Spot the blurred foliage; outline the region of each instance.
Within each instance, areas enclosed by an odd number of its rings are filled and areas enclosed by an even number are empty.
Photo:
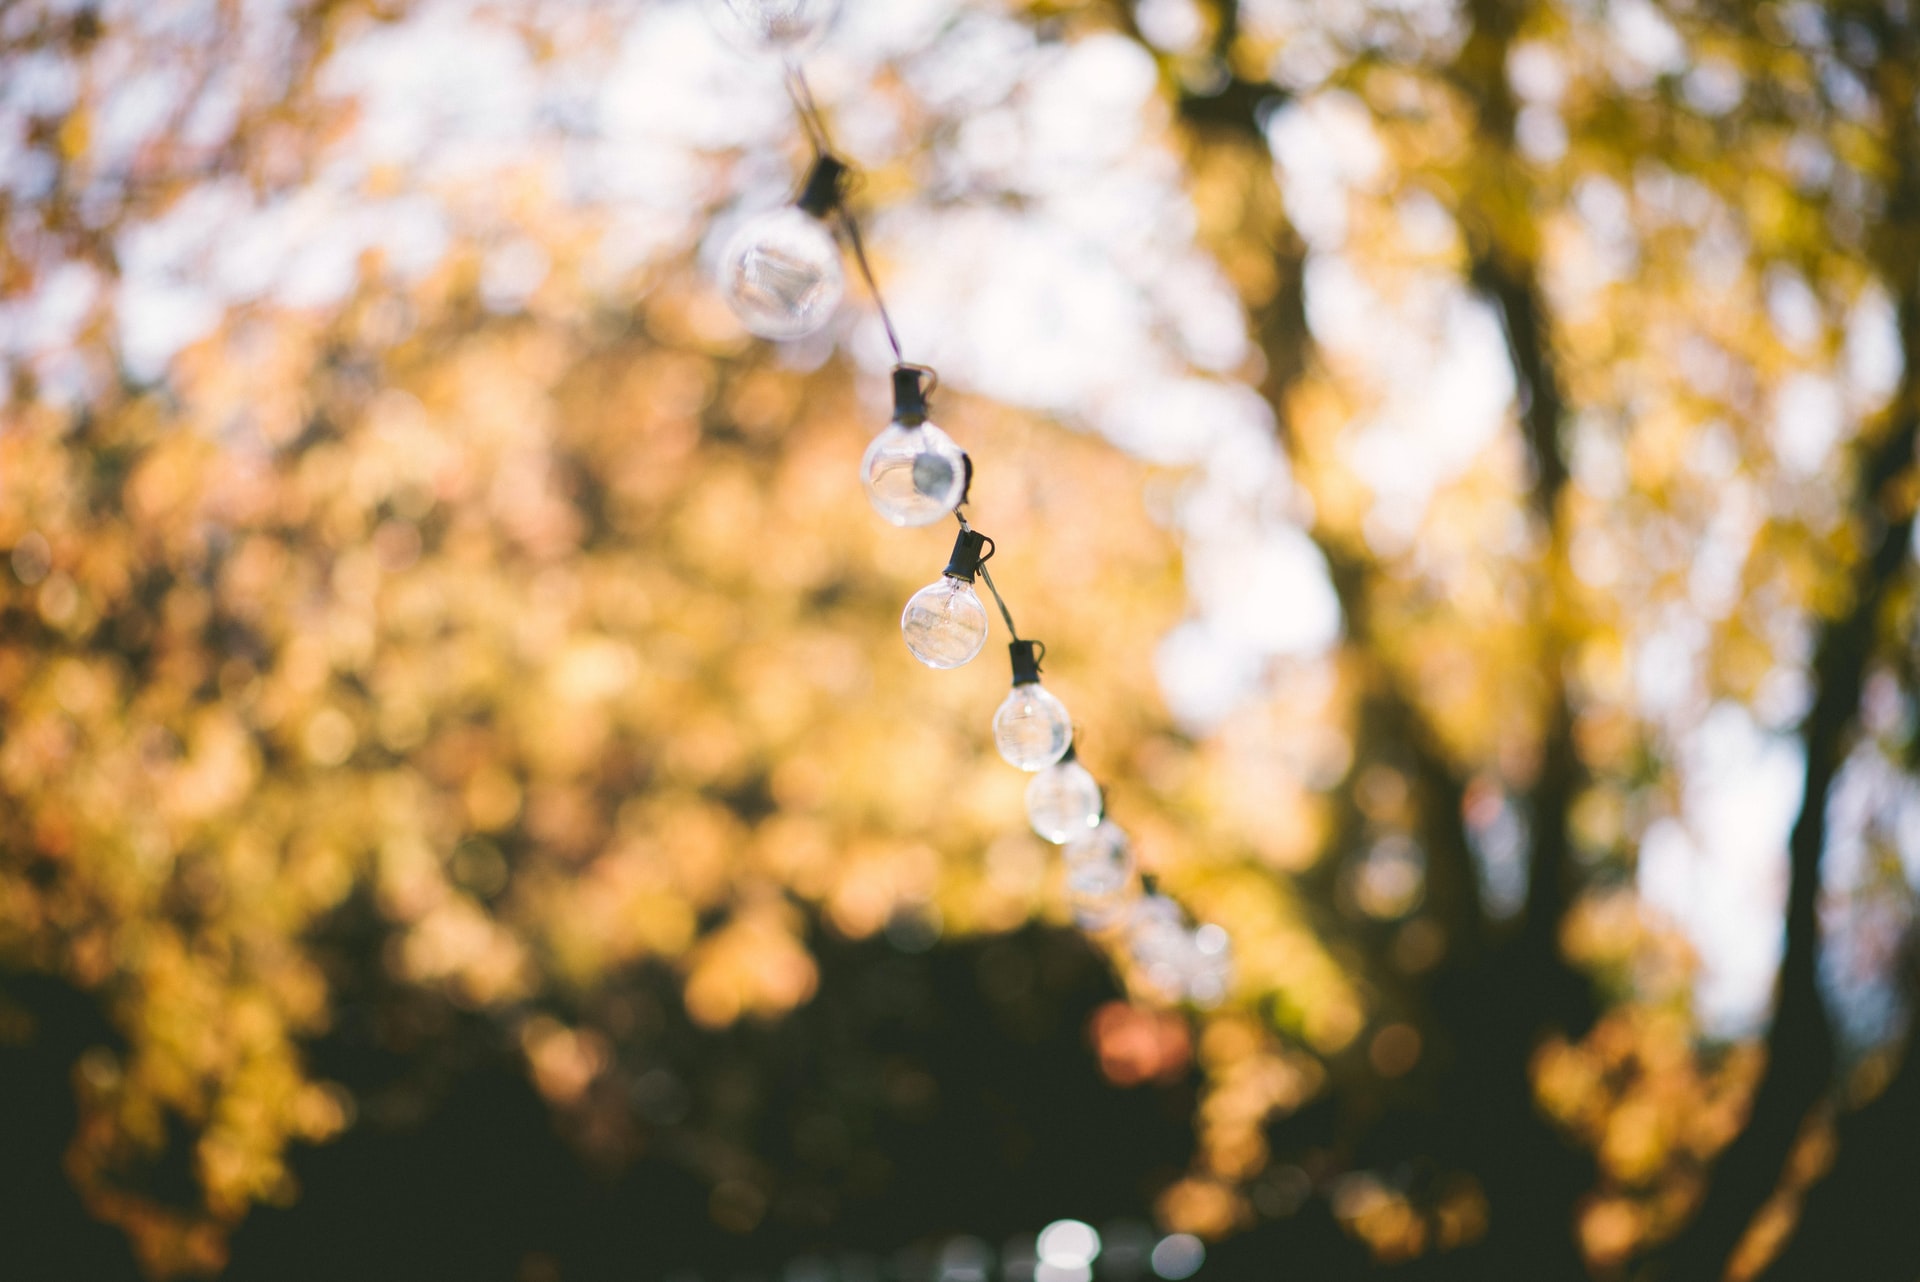
[[[741,146],[676,157],[691,208],[630,271],[606,266],[611,202],[572,199],[528,145],[456,179],[354,160],[354,66],[387,28],[448,19],[443,6],[14,6],[0,16],[9,151],[4,158],[10,390],[0,444],[0,962],[60,977],[98,1000],[118,1038],[79,1056],[69,1175],[156,1275],[216,1271],[249,1208],[297,1199],[287,1152],[371,1121],[307,1050],[371,1007],[380,1039],[433,1058],[402,1015],[424,999],[512,1045],[584,1160],[617,1170],[654,1144],[697,1181],[723,1231],[826,1232],[836,1221],[793,1170],[858,1200],[857,1144],[770,1141],[766,1114],[673,1102],[708,1054],[757,1101],[787,1072],[855,1084],[808,1115],[872,1138],[875,1100],[912,1101],[927,1075],[855,1036],[826,1064],[711,1049],[823,1014],[821,956],[866,958],[1067,921],[1051,850],[1023,830],[1020,778],[987,748],[997,663],[930,680],[897,643],[898,604],[940,567],[946,533],[883,531],[859,498],[852,464],[884,413],[872,372],[827,345],[784,354],[747,343],[701,278],[698,244]],[[1149,872],[1236,940],[1237,994],[1216,1013],[1108,1001],[1073,1009],[1090,1057],[1117,1089],[1168,1090],[1197,1075],[1190,1166],[1157,1151],[1134,1174],[1166,1225],[1215,1237],[1290,1220],[1311,1197],[1383,1266],[1479,1248],[1535,1204],[1587,1268],[1611,1276],[1683,1233],[1764,1079],[1763,1048],[1701,1027],[1687,943],[1635,890],[1648,834],[1694,820],[1691,735],[1721,709],[1782,740],[1849,675],[1868,695],[1838,709],[1831,766],[1863,798],[1812,850],[1854,842],[1869,870],[1826,901],[1880,922],[1858,964],[1884,982],[1910,912],[1914,659],[1907,588],[1870,568],[1881,534],[1910,522],[1920,259],[1912,18],[1901,5],[1512,4],[952,6],[927,40],[991,19],[1049,46],[1118,31],[1154,59],[1153,143],[1256,341],[1237,372],[1272,405],[1297,485],[1274,499],[1318,544],[1346,618],[1332,653],[1270,664],[1259,692],[1204,734],[1175,722],[1153,681],[1157,646],[1191,606],[1168,504],[1192,479],[1024,409],[943,391],[936,414],[982,466],[970,517],[1002,547],[993,565]],[[375,221],[417,196],[445,209],[446,242],[423,269],[369,243],[335,261],[338,291],[228,287],[216,309],[118,285],[152,237],[217,229],[236,189],[298,209],[303,193],[345,191]],[[1473,327],[1498,336],[1507,386],[1491,434],[1409,428],[1404,360],[1445,364]],[[910,146],[871,174],[862,199],[904,201],[963,141],[898,59],[841,76],[887,103]],[[634,17],[625,6],[488,5],[475,19],[561,80]],[[1787,1182],[1735,1259],[1743,1276],[1764,1269],[1831,1154],[1833,1128],[1795,1119]],[[1889,1081],[1889,1023],[1845,1061],[1856,1103]],[[1824,667],[1822,638],[1864,608],[1867,646]],[[1823,823],[1830,748],[1802,733]],[[678,1011],[676,1076],[662,1068],[663,1009]],[[1909,433],[1884,477],[1860,462]],[[144,358],[169,325],[193,336]]]

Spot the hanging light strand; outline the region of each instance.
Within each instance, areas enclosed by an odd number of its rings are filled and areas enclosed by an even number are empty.
[[[801,126],[816,157],[832,153],[831,141],[818,105],[799,63],[790,56],[783,60],[784,75],[787,92]]]
[[[871,266],[860,227],[845,198],[849,187],[857,181],[858,171],[847,165],[847,186],[840,192],[833,211],[853,256],[858,271],[873,302],[896,363],[906,364],[902,345]],[[785,79],[789,97],[817,162],[830,157],[843,166],[847,163],[834,151],[824,118],[802,68],[790,56],[785,62]]]
[[[1019,635],[1010,609],[986,565],[998,548],[959,511],[970,498],[972,459],[929,419],[927,401],[939,379],[931,368],[909,362],[872,268],[858,220],[847,201],[860,176],[835,152],[824,114],[791,47],[821,26],[795,34],[770,17],[760,25],[767,44],[788,46],[783,62],[786,90],[814,158],[796,207],[768,217],[786,221],[749,227],[728,253],[727,299],[754,332],[768,338],[796,338],[823,325],[840,298],[839,265],[819,260],[817,237],[836,224],[877,313],[894,360],[894,421],[871,444],[861,464],[863,485],[878,514],[897,526],[926,526],[951,511],[960,531],[942,577],[913,595],[902,614],[902,631],[913,656],[934,669],[955,668],[975,658],[987,639],[988,617],[971,584],[983,581],[1008,631],[1013,687],[992,718],[996,746],[1008,763],[1033,774],[1025,796],[1029,821],[1037,834],[1061,847],[1070,905],[1084,929],[1122,933],[1139,982],[1157,995],[1212,1006],[1226,998],[1233,977],[1229,939],[1218,925],[1192,926],[1185,912],[1138,869],[1126,834],[1105,817],[1104,792],[1074,755],[1072,722],[1063,704],[1039,683],[1045,644]],[[741,0],[709,0],[710,11],[719,3],[739,10]],[[794,208],[805,226],[796,231]]]
[[[988,537],[988,552],[981,559],[977,569],[995,602],[1004,621],[1011,639],[1016,642],[1020,641],[1018,631],[1006,602],[995,584],[986,564],[997,550],[997,545]],[[973,529],[963,514],[956,512],[955,516],[963,533]]]

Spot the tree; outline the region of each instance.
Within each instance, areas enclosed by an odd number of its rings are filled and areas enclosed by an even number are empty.
[[[1910,1276],[1914,1080],[1897,1022],[1860,1024],[1862,992],[1886,994],[1910,910],[1914,662],[1908,566],[1920,424],[1920,131],[1915,20],[1902,5],[940,5],[895,23],[856,13],[823,83],[826,110],[867,170],[877,254],[913,340],[938,349],[944,422],[981,465],[971,513],[1152,870],[1234,933],[1242,975],[1219,1012],[1169,1019],[1116,1003],[1124,947],[1072,943],[1044,847],[1018,831],[1020,781],[980,752],[1001,674],[912,669],[890,636],[898,601],[937,570],[944,538],[880,533],[852,496],[875,384],[850,321],[839,346],[751,346],[717,307],[699,259],[737,186],[793,163],[772,76],[714,56],[693,7],[213,10],[173,21],[22,8],[7,14],[12,391],[0,440],[0,946],[30,1038],[67,999],[18,976],[60,975],[114,1030],[67,1046],[78,1129],[66,1160],[91,1211],[120,1225],[156,1273],[217,1269],[249,1207],[297,1198],[288,1146],[389,1125],[509,1050],[590,1170],[673,1172],[636,1195],[711,1225],[744,1265],[853,1238],[878,1246],[885,1183],[915,1145],[1014,1119],[976,1182],[1021,1190],[1051,1099],[1086,1096],[1085,1125],[1147,1126],[1178,1085],[1095,1088],[1074,1031],[1087,1027],[1110,1084],[1198,1075],[1190,1155],[1171,1137],[1086,1193],[1226,1242],[1212,1267],[1267,1274],[1279,1254],[1332,1276],[1796,1277],[1848,1250],[1855,1206],[1876,1208],[1854,1276]],[[1777,998],[1763,1038],[1730,1033],[1696,1003],[1696,968],[1657,873],[1730,839],[1709,810],[1753,804],[1708,758],[1726,737],[1785,751],[1796,775]],[[1342,623],[1314,638],[1222,643],[1202,513],[1255,446],[1142,425],[1111,392],[1270,428],[1285,464],[1214,525],[1250,531],[1331,588]],[[1094,263],[1098,323],[1062,304],[1060,331],[1104,341],[1033,370],[995,344],[1007,277],[1068,247]],[[1247,656],[1260,677],[1212,720],[1163,705],[1160,638],[1190,613],[1207,664]],[[959,1028],[1040,1047],[1034,1095],[964,1092]],[[1881,987],[1835,982],[1825,919]]]

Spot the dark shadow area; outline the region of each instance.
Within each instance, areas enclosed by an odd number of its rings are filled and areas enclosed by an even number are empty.
[[[0,1039],[0,1275],[16,1282],[119,1282],[140,1277],[124,1237],[90,1218],[62,1169],[62,1156],[73,1137],[77,1118],[71,1082],[77,1058],[89,1047],[113,1042],[111,1031],[92,1000],[65,985],[36,976],[0,975],[0,994],[25,1040]]]
[[[309,1048],[311,1071],[351,1092],[359,1116],[338,1142],[293,1152],[300,1197],[290,1208],[256,1208],[233,1238],[228,1278],[280,1282],[303,1278],[512,1280],[777,1277],[792,1260],[814,1254],[886,1277],[911,1264],[901,1252],[965,1233],[998,1244],[1057,1218],[1145,1218],[1157,1191],[1186,1168],[1191,1155],[1192,1079],[1120,1090],[1102,1078],[1086,1029],[1093,1011],[1118,994],[1105,963],[1078,933],[1038,928],[908,953],[882,938],[854,943],[815,931],[822,980],[815,998],[786,1019],[705,1031],[685,1016],[673,973],[643,966],[613,980],[576,1010],[543,1010],[573,1026],[606,1029],[613,1060],[584,1099],[557,1110],[538,1094],[506,1025],[389,981],[380,965],[384,930],[362,903],[341,912],[319,943],[338,993],[334,1029]],[[139,1276],[119,1231],[88,1220],[59,1165],[75,1121],[69,1075],[76,1056],[111,1034],[87,997],[43,982],[30,994],[37,1035],[0,1057],[1,1210],[10,1278],[114,1280]]]

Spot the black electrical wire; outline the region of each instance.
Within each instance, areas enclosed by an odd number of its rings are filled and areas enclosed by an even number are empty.
[[[874,304],[890,347],[897,363],[906,363],[903,348],[872,269],[858,223],[843,198],[836,200],[834,209],[860,275]],[[785,67],[785,80],[789,96],[816,159],[835,155],[824,119],[802,69],[790,60]],[[849,176],[857,172],[848,167]]]

